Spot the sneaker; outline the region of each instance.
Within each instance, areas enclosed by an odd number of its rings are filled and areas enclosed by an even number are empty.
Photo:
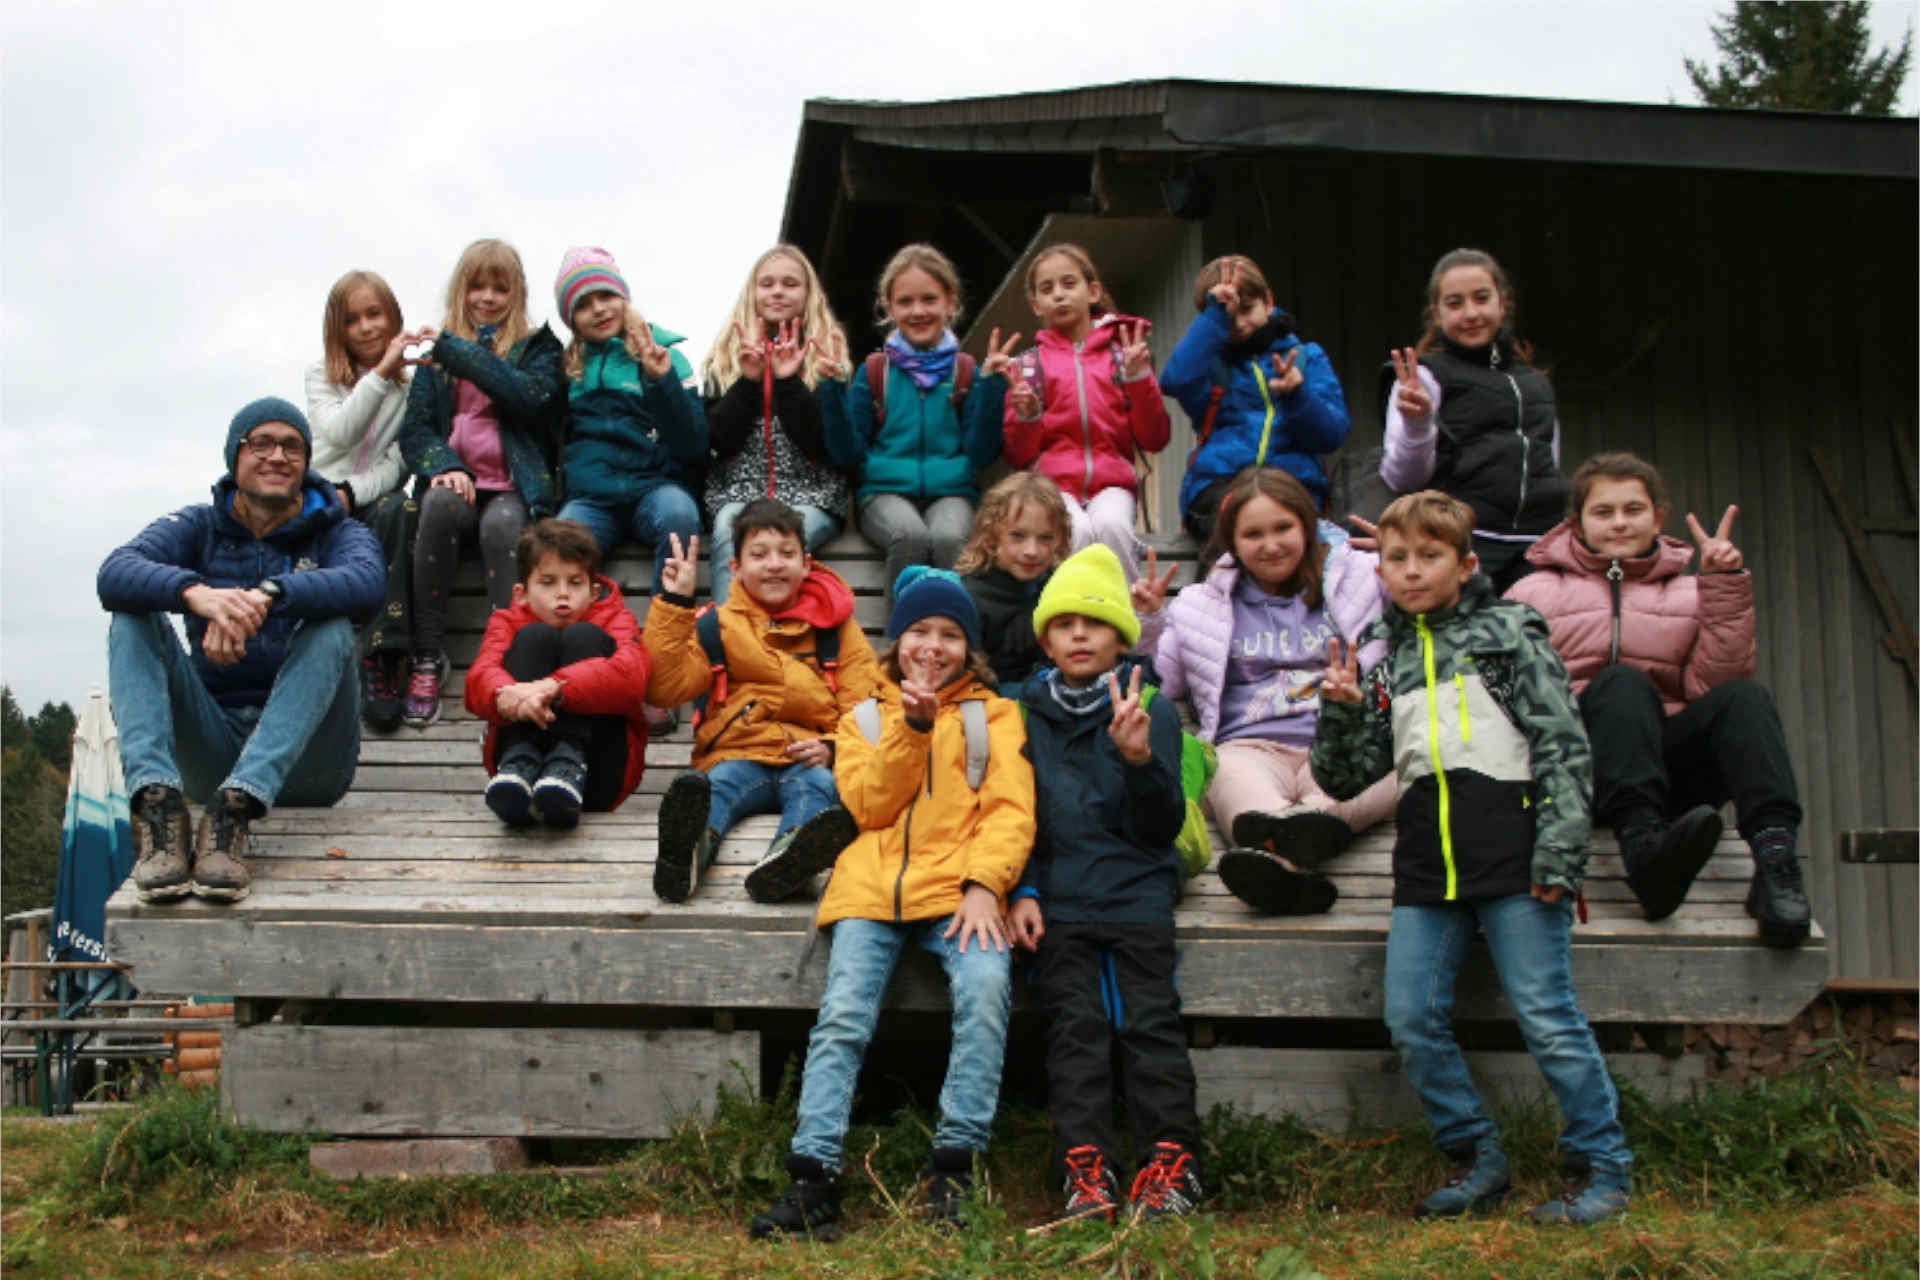
[[[664,795],[659,812],[657,848],[653,882],[655,896],[665,902],[681,903],[691,896],[701,872],[710,863],[719,838],[708,825],[711,800],[711,784],[706,774],[693,769],[675,776]]]
[[[253,814],[254,798],[239,790],[229,789],[217,792],[204,811],[196,834],[192,888],[194,895],[207,900],[230,903],[244,899],[250,893],[250,874],[245,861],[250,852],[249,823]]]
[[[1544,1224],[1564,1223],[1579,1225],[1592,1225],[1624,1214],[1629,1206],[1630,1190],[1627,1178],[1620,1174],[1590,1172],[1572,1176],[1562,1196],[1539,1205],[1532,1213],[1533,1222]]]
[[[1082,1145],[1068,1150],[1064,1156],[1066,1205],[1062,1220],[1067,1221],[1102,1216],[1110,1223],[1114,1222],[1119,1202],[1119,1190],[1117,1178],[1102,1152],[1093,1145]]]
[[[811,1157],[789,1154],[786,1163],[791,1182],[783,1197],[750,1221],[749,1234],[752,1239],[797,1236],[818,1241],[832,1241],[841,1237],[840,1204],[843,1188],[841,1177]]]
[[[1147,1220],[1169,1216],[1185,1216],[1196,1212],[1202,1196],[1202,1187],[1192,1152],[1180,1143],[1163,1141],[1156,1143],[1150,1161],[1140,1169],[1129,1192],[1129,1213],[1134,1219]]]
[[[1713,855],[1724,826],[1717,810],[1702,804],[1691,809],[1669,824],[1644,826],[1620,834],[1621,856],[1628,882],[1648,921],[1659,921],[1672,915],[1684,901],[1690,886]]]
[[[425,729],[438,719],[441,709],[441,689],[448,671],[447,659],[443,655],[417,656],[413,660],[403,705],[403,719],[405,724],[418,729]]]
[[[1278,915],[1306,915],[1326,913],[1338,898],[1338,889],[1332,880],[1320,873],[1296,868],[1286,859],[1262,849],[1238,848],[1224,851],[1219,858],[1219,874],[1223,883],[1237,898],[1264,913]]]
[[[186,897],[192,890],[192,869],[190,817],[184,798],[176,788],[155,784],[141,788],[133,799],[131,831],[136,858],[133,874],[138,898],[144,902],[164,902]]]
[[[814,876],[831,868],[840,854],[858,835],[858,825],[845,807],[833,805],[819,812],[796,828],[774,840],[763,857],[748,874],[745,885],[749,897],[756,903],[777,903],[791,897],[812,880]]]
[[[496,761],[496,771],[490,779],[484,795],[487,807],[506,824],[517,827],[531,825],[536,821],[533,813],[534,785],[540,774],[540,760],[531,752],[523,749]]]
[[[646,703],[643,707],[643,717],[648,729],[650,739],[664,738],[676,731],[679,725],[679,717],[674,709],[656,707]]]
[[[969,1149],[954,1147],[935,1147],[921,1173],[921,1182],[926,1195],[925,1218],[930,1225],[946,1228],[964,1228],[966,1204],[974,1189],[973,1166],[974,1152]]]
[[[1346,822],[1328,813],[1310,810],[1299,810],[1282,815],[1250,810],[1235,817],[1230,834],[1236,846],[1253,849],[1264,849],[1282,856],[1299,868],[1316,868],[1349,848],[1355,835]]]
[[[361,669],[362,718],[367,728],[381,734],[391,734],[401,725],[403,713],[402,694],[394,675],[396,658],[385,651],[377,651],[364,656]]]
[[[1800,946],[1810,934],[1810,909],[1793,833],[1771,829],[1758,833],[1750,842],[1755,864],[1755,873],[1746,902],[1746,912],[1758,921],[1761,940],[1769,946],[1788,948]]]
[[[588,771],[586,763],[570,751],[557,748],[547,759],[532,793],[532,805],[549,827],[570,828],[578,824],[582,807]]]
[[[1421,1201],[1414,1211],[1414,1218],[1443,1218],[1485,1213],[1499,1205],[1508,1195],[1511,1187],[1508,1160],[1496,1138],[1482,1138],[1475,1146],[1448,1151],[1454,1162],[1448,1181]]]

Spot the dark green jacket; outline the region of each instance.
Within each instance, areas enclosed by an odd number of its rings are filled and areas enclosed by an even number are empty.
[[[435,339],[433,358],[436,367],[416,369],[398,441],[407,467],[425,482],[444,472],[469,469],[450,442],[454,404],[453,379],[457,377],[473,383],[491,399],[498,412],[504,454],[513,484],[534,520],[555,514],[559,503],[558,460],[564,420],[565,384],[560,341],[544,325],[500,357],[478,344],[444,333]]]

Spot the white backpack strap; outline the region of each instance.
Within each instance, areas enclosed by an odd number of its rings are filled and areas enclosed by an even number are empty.
[[[966,750],[966,776],[970,788],[977,791],[983,783],[990,755],[990,740],[988,728],[987,704],[984,700],[970,699],[960,702]]]
[[[852,712],[855,723],[870,744],[878,744],[882,733],[882,717],[879,703],[876,697],[870,697],[854,705]]]

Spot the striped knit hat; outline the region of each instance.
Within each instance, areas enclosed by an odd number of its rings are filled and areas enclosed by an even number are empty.
[[[630,300],[630,291],[613,258],[606,250],[595,247],[575,247],[566,251],[555,282],[555,296],[561,321],[571,327],[574,308],[581,299],[595,292],[610,292]]]

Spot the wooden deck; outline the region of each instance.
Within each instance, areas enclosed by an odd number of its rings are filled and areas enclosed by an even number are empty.
[[[824,986],[827,944],[814,945],[810,901],[764,906],[749,901],[740,882],[774,831],[772,816],[742,822],[689,903],[661,904],[650,891],[659,793],[690,756],[688,729],[651,745],[641,789],[616,814],[588,815],[574,833],[507,830],[483,807],[482,724],[463,711],[456,674],[437,725],[363,740],[355,789],[333,810],[281,809],[257,825],[252,896],[235,906],[138,904],[130,883],[109,904],[109,947],[147,989],[238,995],[242,1007],[222,1086],[243,1118],[274,1127],[366,1132],[649,1134],[735,1067],[757,1079],[756,1012],[814,1010]],[[1787,953],[1760,946],[1742,906],[1752,866],[1744,845],[1729,838],[1677,915],[1656,925],[1640,919],[1610,838],[1601,833],[1589,873],[1590,922],[1575,929],[1575,971],[1584,1006],[1595,1023],[1785,1022],[1822,988],[1827,970],[1823,936]],[[1193,881],[1177,916],[1182,1002],[1189,1019],[1379,1019],[1391,887],[1390,828],[1369,833],[1329,867],[1342,896],[1329,915],[1262,918],[1230,896],[1211,871]],[[430,1008],[441,1027],[302,1026],[264,1021],[282,999],[351,1012],[398,1004]],[[842,537],[823,555],[856,586],[862,622],[876,632],[882,618],[879,559],[858,538]],[[1505,1021],[1511,1016],[1483,949],[1470,962],[1458,993],[1461,1018]],[[449,647],[460,662],[472,657],[487,610],[474,573],[454,605]],[[932,964],[904,964],[890,999],[899,1009],[944,1009],[944,988]],[[642,617],[651,561],[627,556],[610,568]],[[677,1081],[663,1096],[661,1071]]]

